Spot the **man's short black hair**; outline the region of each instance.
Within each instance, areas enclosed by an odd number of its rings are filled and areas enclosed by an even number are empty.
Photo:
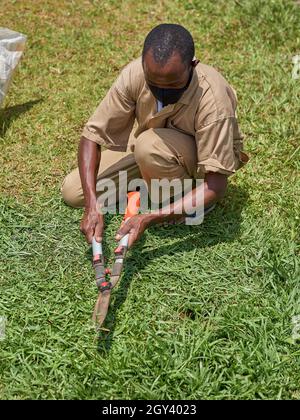
[[[184,64],[188,65],[192,62],[195,52],[195,48],[193,39],[189,31],[182,26],[177,24],[160,24],[151,30],[145,39],[142,56],[143,61],[146,54],[151,49],[155,62],[163,67],[171,57],[175,51],[179,53]]]

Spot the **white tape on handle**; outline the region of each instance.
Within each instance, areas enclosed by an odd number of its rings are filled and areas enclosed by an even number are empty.
[[[101,242],[97,242],[95,238],[93,236],[92,243],[93,256],[98,255],[102,255],[103,251],[102,250],[102,244]]]
[[[128,245],[129,238],[129,234],[127,234],[119,241],[118,245],[120,246],[124,246],[127,247]]]

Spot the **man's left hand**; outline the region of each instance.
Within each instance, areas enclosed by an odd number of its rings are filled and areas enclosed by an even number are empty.
[[[142,235],[148,226],[149,224],[147,220],[147,215],[145,215],[139,214],[141,215],[136,215],[131,217],[128,221],[126,221],[123,225],[118,231],[116,235],[116,240],[118,241],[124,236],[129,233],[129,237],[128,248],[129,248],[138,240],[139,240]]]

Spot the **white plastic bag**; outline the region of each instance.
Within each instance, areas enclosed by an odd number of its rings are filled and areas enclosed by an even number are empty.
[[[0,27],[0,106],[1,106],[10,83],[14,69],[15,69],[20,59],[25,47],[26,40],[26,36],[20,33],[9,30],[9,29]]]

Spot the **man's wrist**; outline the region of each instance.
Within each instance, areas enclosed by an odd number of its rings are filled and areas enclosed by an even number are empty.
[[[144,219],[144,221],[147,227],[161,222],[165,220],[167,216],[166,214],[158,213],[148,213],[143,215]]]
[[[145,222],[147,225],[147,227],[153,225],[161,223],[168,221],[171,221],[180,219],[185,215],[183,214],[185,213],[181,214],[174,213],[174,211],[170,211],[169,213],[165,213],[162,211],[155,211],[157,212],[146,214],[145,217]]]
[[[85,210],[88,211],[95,210],[97,205],[97,201],[96,196],[94,197],[92,197],[87,200],[85,200]]]

